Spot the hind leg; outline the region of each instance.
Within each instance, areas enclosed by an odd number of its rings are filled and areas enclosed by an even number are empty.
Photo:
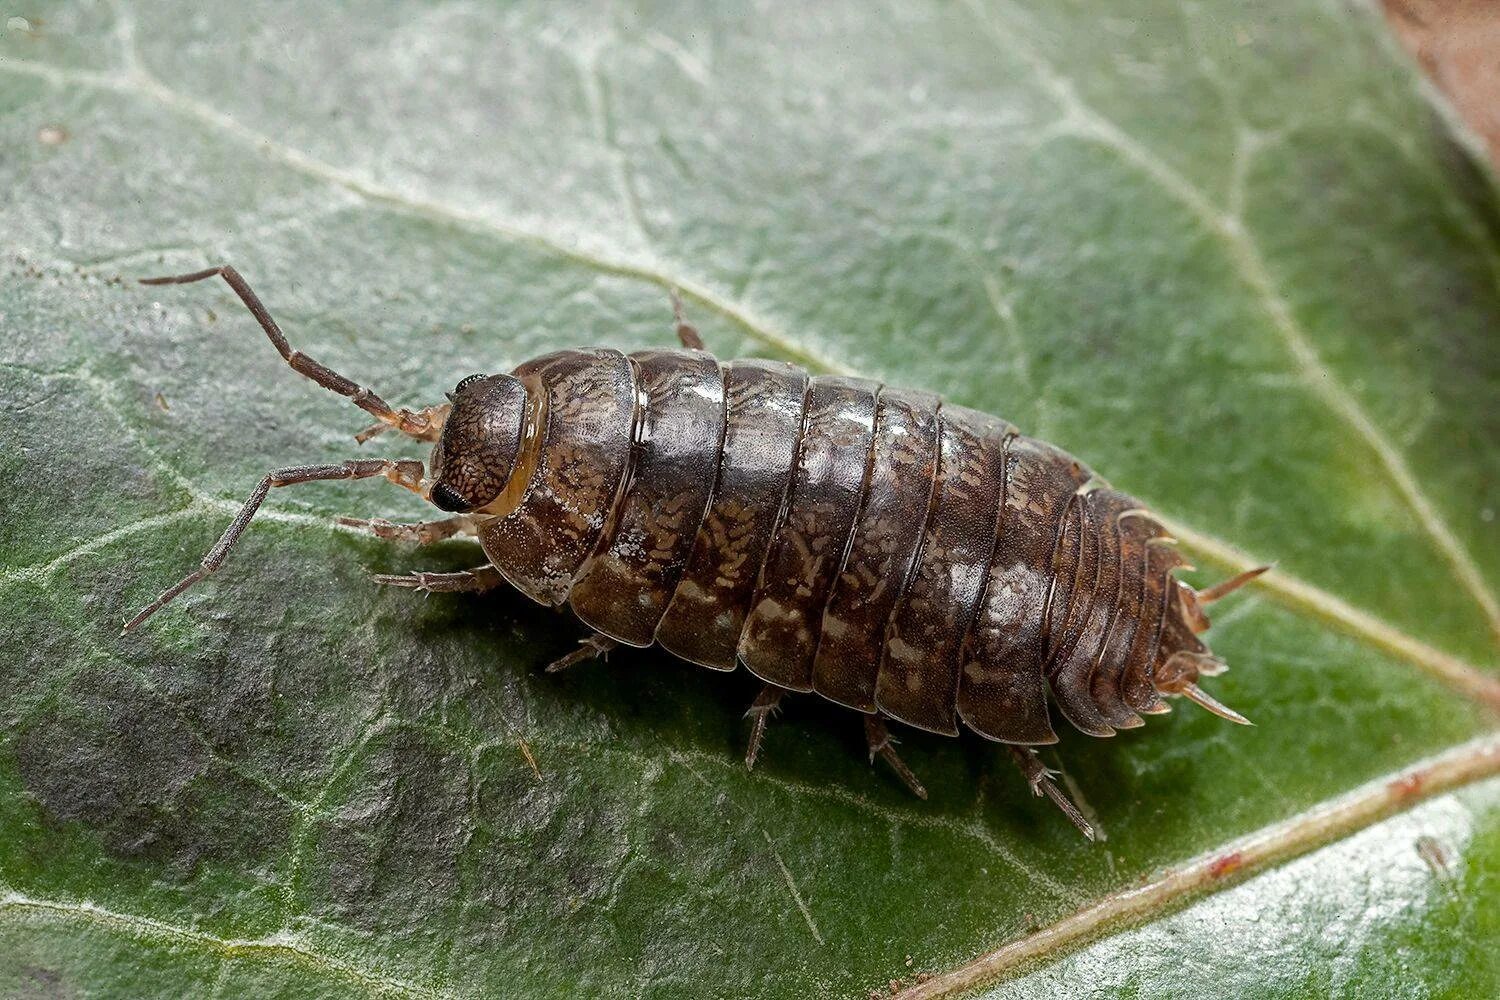
[[[928,799],[928,794],[925,788],[893,748],[895,741],[884,720],[874,715],[866,715],[864,724],[869,753],[869,759],[872,766],[877,756],[884,759],[906,786],[910,790],[921,799]]]
[[[547,673],[559,672],[586,660],[593,659],[605,659],[609,652],[621,645],[618,641],[599,633],[594,633],[580,641],[580,645],[578,649],[550,663],[546,668]]]
[[[786,689],[767,683],[761,690],[746,713],[746,717],[752,719],[752,726],[745,759],[747,770],[753,769],[759,753],[770,717],[778,710],[781,701],[786,693]]]
[[[706,350],[705,344],[697,329],[685,320],[681,297],[677,289],[674,287],[669,289],[673,311],[676,333],[680,343],[685,348],[692,350]]]
[[[1010,755],[1025,777],[1034,795],[1048,797],[1091,842],[1096,839],[1096,833],[1078,808],[1052,780],[1058,774],[1045,766],[1036,751],[1028,747],[1006,745]]]

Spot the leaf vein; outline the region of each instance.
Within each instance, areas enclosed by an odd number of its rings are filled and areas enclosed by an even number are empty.
[[[445,1000],[461,995],[383,974],[313,948],[285,931],[258,938],[226,938],[147,916],[110,909],[92,902],[34,897],[9,889],[0,891],[0,915],[11,914],[11,920],[26,916],[102,926],[146,941],[174,946],[188,945],[209,951],[229,959],[252,955],[266,955],[290,959],[299,964],[355,982],[380,994]]]

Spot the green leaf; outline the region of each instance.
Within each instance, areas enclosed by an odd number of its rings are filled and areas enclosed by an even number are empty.
[[[1500,782],[1493,779],[1476,787],[1442,797],[1154,923],[1118,934],[1053,964],[982,993],[989,1000],[1068,994],[1068,985],[1086,982],[1101,995],[1169,997],[1203,996],[1206,983],[1225,996],[1485,996],[1500,982],[1500,959],[1494,946],[1500,931]]]
[[[0,402],[0,598],[9,655],[0,661],[0,991],[133,995],[849,996],[971,969],[973,983],[1022,971],[981,956],[1020,943],[1033,963],[1135,923],[998,994],[1221,993],[1215,974],[1277,959],[1279,978],[1246,980],[1246,991],[1494,995],[1495,782],[1400,812],[1423,795],[1494,775],[1500,500],[1500,216],[1490,175],[1470,162],[1371,16],[1305,0],[1268,13],[1235,3],[1011,4],[925,2],[761,7],[443,4],[30,4],[0,28]],[[1212,643],[1235,667],[1212,690],[1259,724],[1240,730],[1189,707],[1108,741],[1069,734],[1049,755],[1108,836],[1091,845],[1028,791],[993,744],[906,734],[902,752],[933,793],[922,803],[866,761],[851,713],[798,698],[772,729],[755,774],[740,764],[751,683],[638,652],[552,677],[540,670],[580,635],[578,624],[509,594],[421,599],[372,587],[368,573],[473,565],[472,547],[396,548],[333,526],[336,513],[420,518],[424,508],[378,482],[279,490],[225,570],[126,639],[118,623],[194,564],[267,468],[355,457],[362,414],[288,371],[225,287],[142,288],[131,279],[225,262],[240,267],[301,348],[405,405],[433,402],[460,377],[573,343],[636,348],[672,344],[667,287],[677,286],[717,354],[767,354],[941,391],[1067,448],[1160,511],[1204,563],[1203,579],[1266,558],[1279,569],[1221,610]],[[1409,846],[1424,836],[1443,846],[1443,876]],[[363,454],[423,457],[388,435]],[[1300,860],[1217,894],[1235,880],[1316,847]],[[1324,822],[1344,795],[1370,807]],[[1433,780],[1390,784],[1411,765]]]

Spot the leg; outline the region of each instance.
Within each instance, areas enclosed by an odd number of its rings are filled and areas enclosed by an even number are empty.
[[[694,350],[705,350],[705,344],[696,328],[687,322],[684,317],[682,300],[677,289],[673,287],[669,289],[673,310],[676,333],[683,347]]]
[[[417,572],[405,575],[376,574],[373,578],[377,584],[409,588],[427,593],[442,592],[482,592],[495,588],[504,582],[504,578],[494,566],[487,564],[471,570],[452,572]]]
[[[752,727],[745,759],[747,770],[753,769],[759,753],[769,719],[777,710],[787,690],[776,685],[765,684],[746,713],[746,717],[752,719]]]
[[[874,715],[866,715],[864,724],[869,753],[870,764],[873,764],[877,755],[884,759],[908,788],[923,801],[929,797],[926,789],[896,752],[894,748],[895,741],[883,719]]]
[[[336,517],[334,522],[347,527],[365,529],[378,538],[424,545],[431,544],[458,535],[477,535],[477,525],[472,515],[458,515],[446,519],[410,524],[397,524],[382,518],[364,519],[342,516]]]
[[[1034,796],[1047,796],[1090,841],[1094,841],[1096,837],[1094,830],[1076,806],[1056,785],[1052,780],[1056,773],[1045,766],[1036,751],[1028,747],[1007,745],[1007,750],[1026,778]]]
[[[421,440],[436,440],[452,408],[452,404],[446,402],[441,404],[425,406],[414,412],[404,408],[397,412],[397,416],[402,422],[400,426],[404,433]],[[385,422],[378,422],[365,428],[354,435],[356,442],[362,444],[397,425]],[[418,433],[409,428],[423,427],[428,428]]]
[[[381,425],[393,427],[418,440],[436,441],[441,430],[441,421],[435,418],[439,410],[446,416],[444,407],[430,407],[415,413],[407,409],[393,410],[378,395],[324,366],[305,354],[292,349],[278,325],[253,291],[233,267],[224,265],[182,275],[142,279],[142,284],[153,285],[190,283],[217,276],[222,277],[250,311],[282,357],[293,369],[327,389],[348,398],[378,420]],[[361,442],[374,434],[370,429],[360,435]]]
[[[548,665],[545,672],[550,673],[558,672],[585,660],[594,659],[605,659],[610,651],[618,647],[620,643],[600,633],[595,633],[580,641],[580,648],[562,657]]]
[[[135,628],[192,585],[215,571],[221,566],[230,550],[248,526],[271,488],[316,481],[361,479],[381,477],[420,494],[423,476],[423,463],[415,460],[394,460],[371,459],[349,461],[336,465],[289,467],[268,473],[257,485],[223,534],[202,561],[201,567],[167,590],[124,625],[122,634]]]

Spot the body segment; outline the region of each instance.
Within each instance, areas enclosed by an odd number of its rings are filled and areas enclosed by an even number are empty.
[[[572,587],[568,601],[581,619],[597,630],[633,647],[650,645],[688,561],[714,487],[725,426],[724,372],[714,359],[700,352],[654,351],[633,355],[638,390],[643,396],[632,472],[619,503],[611,535]]]
[[[791,366],[776,362],[742,361],[725,365],[727,412],[725,435],[718,461],[714,489],[687,566],[656,632],[657,641],[676,656],[718,670],[734,670],[740,635],[768,544],[786,498],[800,438],[809,376]]]
[[[814,690],[826,698],[866,713],[877,711],[876,690],[888,624],[901,595],[918,551],[931,502],[939,457],[938,398],[930,394],[885,387],[880,393],[872,442],[871,470],[842,562],[825,605],[820,638],[814,664]]]
[[[828,595],[842,563],[860,504],[867,493],[879,386],[857,380],[821,377],[810,379],[802,434],[783,511],[764,555],[750,609],[738,642],[739,661],[763,680],[794,691],[813,691],[813,671]]]

